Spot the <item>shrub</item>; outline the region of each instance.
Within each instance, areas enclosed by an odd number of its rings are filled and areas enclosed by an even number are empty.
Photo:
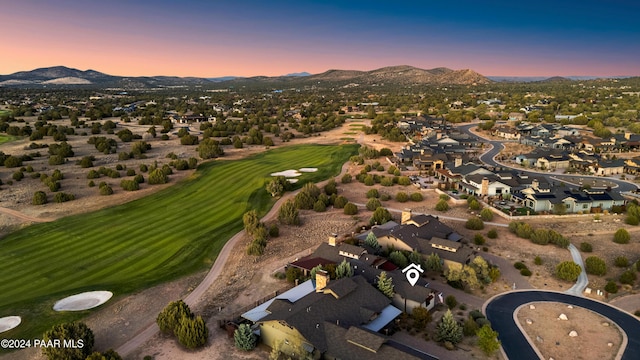
[[[589,274],[601,276],[606,274],[607,270],[606,262],[602,259],[596,256],[590,256],[585,259],[585,271]]]
[[[149,173],[148,179],[148,183],[152,185],[157,184],[164,184],[168,182],[168,177],[162,169],[157,169],[158,168],[155,169]]]
[[[406,176],[400,176],[398,179],[398,184],[404,186],[412,185],[411,184],[411,180]]]
[[[383,177],[380,182],[382,186],[389,187],[394,185],[393,178],[387,177]]]
[[[624,284],[633,285],[637,278],[636,272],[632,270],[626,270],[620,275],[619,280],[622,284]]]
[[[410,195],[410,197],[411,201],[418,202],[423,200],[423,198],[422,194],[418,192],[415,192]]]
[[[435,208],[437,211],[441,211],[443,212],[449,210],[449,205],[447,201],[442,199],[440,199],[437,203],[435,207]]]
[[[618,291],[618,287],[616,283],[616,282],[609,280],[611,281],[608,281],[604,288],[606,292],[613,294],[617,293]]]
[[[469,208],[472,210],[477,211],[475,210],[480,210],[481,206],[479,202],[475,199],[471,200],[473,201],[468,202]]]
[[[319,200],[314,203],[314,211],[318,212],[322,212],[326,211],[326,206],[324,202],[321,200]]]
[[[592,246],[590,243],[586,242],[582,242],[580,245],[580,250],[583,252],[592,252],[593,250]]]
[[[395,197],[396,201],[400,202],[404,202],[408,201],[409,197],[407,193],[405,192],[398,192]]]
[[[334,201],[334,207],[339,209],[344,208],[348,201],[345,196],[340,195],[336,197]]]
[[[625,244],[629,243],[630,239],[630,235],[628,231],[623,228],[619,228],[614,235],[614,237],[613,241],[616,243],[621,244]]]
[[[369,221],[370,225],[374,225],[376,224],[380,225],[385,223],[391,220],[392,218],[391,214],[390,213],[387,209],[382,207],[378,207],[374,212],[372,216]]]
[[[88,187],[95,187],[95,182],[92,180],[91,179],[88,183]]]
[[[299,212],[296,206],[294,201],[290,199],[283,204],[279,210],[278,215],[278,219],[282,224],[293,225],[299,225],[300,223],[299,216]]]
[[[71,194],[60,192],[61,193],[56,193],[54,196],[54,201],[57,203],[61,203],[69,201],[75,200],[75,196],[72,194]]]
[[[383,205],[381,203],[377,198],[370,198],[367,202],[366,206],[367,210],[372,211],[376,211],[374,210]]]
[[[36,191],[34,194],[32,202],[33,205],[42,205],[47,203],[47,194],[42,191]]]
[[[249,324],[241,324],[234,332],[234,340],[235,346],[239,349],[246,351],[252,350],[256,347],[257,341],[257,337],[252,331]]]
[[[137,174],[139,175],[135,175],[133,181],[134,181],[139,184],[142,183],[144,183],[144,178],[142,174]]]
[[[526,269],[527,267],[524,263],[520,262],[516,262],[515,264],[514,262],[514,267],[519,270]]]
[[[448,201],[450,198],[450,196],[446,194],[440,194],[439,196],[439,200],[441,200]]]
[[[367,199],[375,198],[379,198],[380,196],[380,192],[379,194],[378,189],[369,189],[371,190],[367,191]]]
[[[614,265],[617,267],[625,267],[629,266],[629,261],[627,257],[623,256],[617,256],[614,261]]]
[[[487,233],[487,237],[491,239],[494,239],[498,237],[498,234],[496,229],[492,229]]]
[[[349,174],[344,174],[341,179],[341,182],[344,184],[351,183],[352,181],[352,176]]]
[[[349,215],[354,215],[358,213],[358,209],[356,205],[350,202],[348,202],[344,207],[344,214]]]
[[[277,224],[272,224],[269,228],[268,235],[269,233],[269,237],[273,237],[274,238],[279,236],[279,228]]]
[[[520,270],[520,274],[524,276],[531,276],[532,274],[532,272],[527,268]]]
[[[625,222],[630,225],[639,225],[640,223],[640,218],[637,216],[633,215],[629,215],[625,218]]]
[[[367,175],[364,179],[364,184],[367,186],[373,186],[375,183],[373,176],[369,175]]]
[[[484,237],[480,234],[475,234],[473,240],[475,245],[484,245],[486,241]]]
[[[556,276],[561,279],[566,281],[575,282],[582,270],[579,265],[572,261],[564,261],[556,266]]]
[[[537,265],[542,265],[543,263],[542,258],[541,260],[540,256],[536,256],[534,259],[534,264]]]
[[[129,169],[126,171],[126,175],[129,176],[134,176],[136,174],[134,169]]]
[[[380,198],[381,201],[387,201],[391,199],[391,196],[389,194],[385,193],[381,193]]]
[[[453,295],[448,295],[445,299],[445,303],[449,309],[452,309],[456,307],[458,303],[458,302],[455,296]]]
[[[471,217],[473,218],[469,218],[465,224],[465,228],[473,230],[481,230],[484,228],[484,224],[482,220],[481,219],[476,217]]]
[[[484,221],[490,221],[493,219],[494,215],[492,211],[488,208],[484,208],[480,213],[480,218]]]
[[[133,180],[122,180],[120,184],[121,188],[127,191],[134,191],[139,190],[139,183]]]
[[[105,186],[100,186],[99,189],[100,195],[108,196],[113,194],[113,189],[108,185],[103,185]]]
[[[20,181],[24,178],[24,173],[21,171],[15,171],[12,176],[13,180]]]

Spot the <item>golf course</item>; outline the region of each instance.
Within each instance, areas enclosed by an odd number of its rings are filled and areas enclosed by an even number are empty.
[[[242,228],[242,216],[248,209],[256,209],[260,215],[267,213],[274,201],[263,187],[271,172],[308,167],[318,168],[317,172],[302,173],[294,187],[298,188],[307,182],[316,182],[337,175],[350,156],[356,154],[358,145],[327,146],[319,145],[300,145],[273,149],[241,160],[217,160],[202,164],[192,176],[152,195],[121,205],[86,214],[67,217],[53,222],[31,225],[0,239],[0,317],[16,315],[22,317],[23,323],[15,329],[2,333],[3,337],[20,338],[38,337],[55,323],[79,319],[90,312],[58,313],[50,309],[56,300],[85,291],[105,290],[113,292],[116,297],[208,268],[212,265],[225,242]]]

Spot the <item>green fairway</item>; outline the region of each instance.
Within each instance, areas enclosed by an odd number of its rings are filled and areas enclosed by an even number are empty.
[[[241,160],[233,161],[220,160],[203,164],[193,176],[153,195],[122,205],[87,214],[64,218],[54,222],[33,225],[0,239],[0,317],[14,315],[23,316],[23,325],[2,335],[13,338],[39,335],[54,323],[78,318],[87,313],[73,314],[60,314],[52,312],[51,307],[55,301],[66,296],[89,290],[110,290],[117,296],[210,267],[226,241],[242,228],[242,214],[252,207],[265,214],[274,202],[264,189],[264,182],[272,172],[303,167],[317,167],[319,171],[300,175],[298,187],[309,181],[315,182],[338,174],[342,165],[351,156],[357,153],[357,145],[331,146],[304,145],[279,148]]]

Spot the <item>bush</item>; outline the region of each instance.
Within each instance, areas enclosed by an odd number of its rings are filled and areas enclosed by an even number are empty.
[[[527,267],[524,263],[520,262],[516,262],[515,264],[514,262],[514,267],[519,270],[526,269]]]
[[[585,271],[589,274],[601,276],[606,274],[607,270],[606,262],[602,259],[596,256],[590,256],[585,259]]]
[[[520,270],[520,274],[524,276],[531,276],[532,274],[532,272],[527,268]]]
[[[616,282],[609,280],[611,281],[608,281],[604,288],[605,291],[609,293],[614,294],[618,292],[618,287],[616,283]]]
[[[369,221],[370,225],[374,225],[376,224],[380,225],[385,223],[391,220],[392,218],[391,214],[390,213],[387,209],[382,207],[378,207],[374,212],[372,216]]]
[[[21,171],[15,171],[12,176],[13,180],[20,181],[24,178],[24,173]]]
[[[534,259],[534,264],[537,265],[542,265],[543,263],[542,258],[541,260],[540,256],[536,256]]]
[[[484,208],[480,213],[480,218],[484,221],[490,221],[493,219],[494,215],[492,211],[488,208]]]
[[[418,192],[415,192],[410,195],[410,200],[416,202],[422,201],[423,199],[423,198],[422,194]]]
[[[475,211],[480,210],[481,206],[479,202],[475,199],[471,200],[473,201],[468,202],[469,207],[470,209]]]
[[[367,175],[364,179],[364,184],[367,186],[373,186],[375,183],[373,176],[369,175]]]
[[[95,182],[92,180],[91,179],[88,183],[88,187],[95,187]]]
[[[133,180],[122,180],[120,184],[121,188],[127,191],[134,191],[139,190],[139,183]]]
[[[583,252],[589,252],[589,253],[593,251],[592,245],[590,243],[586,242],[582,242],[580,245],[580,250]]]
[[[456,307],[458,303],[458,302],[455,296],[453,295],[448,295],[445,299],[445,303],[449,309],[452,309]]]
[[[57,203],[61,203],[70,201],[75,200],[75,196],[72,194],[71,194],[60,192],[61,193],[56,193],[54,196],[54,201]]]
[[[640,219],[638,216],[632,215],[628,215],[625,220],[626,224],[633,225],[635,226],[640,224]]]
[[[108,185],[105,184],[104,186],[100,186],[99,189],[100,195],[102,195],[106,196],[111,195],[114,193],[112,188]]]
[[[349,215],[354,215],[358,213],[358,209],[356,205],[350,202],[348,202],[344,207],[344,214]]]
[[[278,224],[272,224],[269,228],[268,235],[269,233],[269,237],[273,237],[274,238],[279,236],[279,227],[276,225]]]
[[[84,345],[75,347],[71,346],[67,347],[63,346],[51,346],[42,348],[42,352],[49,360],[84,360],[92,353],[95,339],[93,332],[85,323],[77,323],[66,323],[54,325],[51,329],[45,332],[41,338],[46,342],[56,340],[62,342],[71,340],[78,344],[81,343]]]
[[[341,179],[341,182],[344,184],[351,183],[352,181],[352,176],[349,174],[344,174]]]
[[[473,230],[481,230],[484,228],[484,224],[482,220],[481,219],[476,217],[471,217],[473,218],[468,219],[466,223],[465,224],[465,228]]]
[[[157,168],[155,169],[149,173],[148,179],[148,183],[152,185],[157,184],[163,184],[167,183],[169,179],[167,175],[162,169]]]
[[[628,231],[623,228],[619,228],[614,235],[614,237],[613,241],[616,243],[621,244],[625,244],[629,243],[630,239],[630,235]]]
[[[439,196],[439,200],[441,200],[448,201],[450,198],[450,196],[446,194],[440,194]]]
[[[632,270],[627,270],[621,274],[619,278],[619,281],[623,284],[633,285],[637,278],[636,272]]]
[[[389,194],[385,193],[381,193],[380,198],[381,201],[387,201],[391,199],[391,196]]]
[[[322,212],[326,211],[326,206],[324,202],[321,200],[319,200],[314,203],[314,211],[318,212]]]
[[[42,191],[36,191],[34,194],[32,202],[33,205],[42,205],[47,203],[47,194]]]
[[[382,177],[380,182],[382,186],[389,187],[394,185],[393,178],[387,177]]]
[[[400,185],[405,186],[411,185],[411,180],[406,176],[400,176],[397,183]]]
[[[299,212],[293,200],[289,199],[283,204],[279,210],[278,217],[279,222],[283,224],[292,225],[299,225],[300,223],[299,216]]]
[[[475,234],[473,240],[475,245],[484,245],[486,242],[485,238],[480,234]]]
[[[341,196],[337,196],[334,201],[334,207],[339,209],[344,208],[348,201],[345,196],[339,195]]]
[[[440,199],[437,203],[435,207],[435,208],[437,211],[441,211],[443,212],[449,210],[449,205],[447,201],[442,199]]]
[[[234,340],[235,346],[239,349],[246,351],[252,350],[256,347],[257,343],[257,337],[252,331],[249,324],[241,324],[234,332]]]
[[[629,266],[629,261],[627,257],[623,256],[617,256],[614,261],[614,265],[617,267],[625,267]]]
[[[494,239],[498,237],[498,234],[496,229],[492,229],[487,233],[487,237],[491,239]]]
[[[376,198],[370,198],[367,202],[366,206],[367,210],[371,211],[375,211],[378,207],[382,206],[381,202]]]
[[[379,194],[378,190],[374,188],[367,191],[366,196],[368,199],[373,198],[379,198]]]
[[[582,270],[579,265],[572,261],[564,261],[556,266],[556,276],[561,279],[566,281],[575,282]]]

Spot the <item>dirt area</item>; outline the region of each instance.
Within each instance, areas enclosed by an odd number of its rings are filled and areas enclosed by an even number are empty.
[[[622,334],[619,328],[608,319],[581,307],[573,307],[560,303],[533,303],[534,309],[527,305],[521,308],[517,314],[518,320],[532,343],[541,352],[545,359],[565,359],[598,360],[615,359],[622,343]],[[568,320],[559,320],[560,314],[565,314]],[[577,333],[576,337],[568,336],[573,330]],[[627,336],[634,336],[632,333]]]

